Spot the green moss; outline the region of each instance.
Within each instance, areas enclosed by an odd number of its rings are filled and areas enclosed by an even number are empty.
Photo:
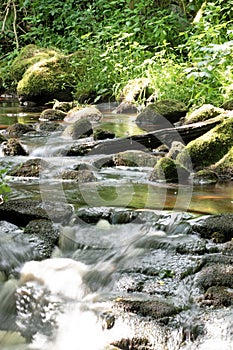
[[[220,108],[218,108],[210,104],[206,104],[204,105],[196,110],[195,110],[187,115],[186,116],[184,122],[184,124],[189,124],[204,121],[215,117],[223,113],[224,113],[224,109]]]
[[[191,157],[192,164],[194,168],[201,169],[217,162],[229,151],[233,144],[233,118],[227,118],[219,125],[218,125],[200,137],[190,142],[180,154],[178,155],[177,160],[184,165],[188,167],[189,162]]]
[[[60,55],[58,51],[41,48],[35,45],[27,45],[21,50],[19,54],[12,63],[11,72],[13,76],[13,78],[18,82],[21,78],[22,80],[23,75],[29,67],[40,61],[46,60],[55,56]]]
[[[222,158],[216,163],[211,167],[219,176],[221,178],[231,179],[233,176],[233,146],[232,146],[226,155]]]
[[[189,176],[189,171],[186,169],[180,164],[172,159],[168,157],[164,157],[159,160],[155,166],[150,178],[151,181],[160,180],[164,180],[168,182],[177,182],[181,183],[187,180]]]

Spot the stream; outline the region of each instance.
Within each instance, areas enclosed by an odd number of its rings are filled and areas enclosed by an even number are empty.
[[[0,349],[5,350],[115,350],[119,349],[156,350],[220,350],[233,350],[232,304],[219,308],[206,308],[202,298],[203,288],[209,275],[209,262],[232,264],[232,256],[224,244],[217,244],[211,240],[202,238],[192,229],[203,216],[233,213],[233,181],[211,184],[171,184],[149,181],[150,167],[107,166],[97,167],[98,162],[104,163],[103,156],[91,154],[84,156],[67,156],[64,152],[72,141],[62,137],[60,131],[52,133],[34,133],[22,136],[20,139],[29,156],[6,157],[0,152],[0,168],[9,170],[28,159],[41,158],[47,163],[39,178],[6,177],[11,190],[8,196],[10,200],[26,198],[54,202],[56,206],[69,205],[74,211],[68,223],[53,223],[59,233],[59,240],[50,258],[41,261],[35,258],[36,242],[23,233],[23,229],[0,218],[1,264],[12,272],[8,275],[0,268]],[[4,130],[11,124],[20,123],[37,125],[41,109],[20,107],[17,101],[1,98],[0,103],[0,129]],[[100,108],[104,116],[99,125],[113,132],[119,137],[143,133],[135,123],[136,115],[122,115],[113,113],[114,105],[102,104]],[[63,169],[74,168],[80,163],[88,166],[95,174],[95,181],[83,183],[59,179],[56,174]],[[12,326],[15,321],[15,304],[17,309],[16,328]],[[233,292],[228,285],[228,294]]]

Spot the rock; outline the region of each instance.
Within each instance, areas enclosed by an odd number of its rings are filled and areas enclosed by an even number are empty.
[[[2,150],[5,156],[25,156],[29,154],[27,152],[22,145],[18,140],[14,138],[10,138],[8,141],[4,142],[3,142],[2,146]]]
[[[190,166],[190,158],[191,160],[193,168],[198,170],[217,162],[227,154],[230,150],[232,146],[233,134],[233,118],[224,118],[222,123],[216,126],[212,129],[203,135],[192,141],[188,143],[182,152],[178,155],[177,160],[178,161],[185,166]]]
[[[81,57],[83,57],[83,52],[76,52],[73,54],[67,56],[58,51],[54,51],[54,55],[37,61],[36,63],[32,62],[24,72],[22,77],[17,86],[17,93],[21,102],[27,101],[31,101],[41,105],[46,103],[55,99],[63,101],[73,101],[73,93],[76,85],[75,76],[78,80],[85,72],[86,67],[78,65],[77,72],[74,71],[74,60],[80,62]]]
[[[117,154],[113,157],[114,162],[116,166],[120,166],[139,167],[153,167],[157,163],[158,157],[154,156],[149,153],[144,152],[135,150],[136,151],[129,151],[121,152]]]
[[[7,173],[11,176],[24,177],[39,177],[41,173],[47,169],[48,169],[48,163],[42,159],[36,159],[38,158],[34,159],[30,159],[25,162],[25,163],[18,165]]]
[[[173,100],[163,100],[156,102],[145,107],[145,108],[142,112],[137,115],[136,122],[138,126],[144,126],[144,124],[153,125],[157,129],[161,129],[171,127],[173,123],[178,122],[180,118],[184,117],[187,111],[186,107],[183,103]]]
[[[61,124],[53,122],[44,122],[40,123],[38,127],[40,131],[51,132],[63,131],[64,129],[64,128]]]
[[[193,174],[192,178],[194,183],[197,184],[209,184],[218,182],[219,179],[216,173],[213,171],[209,169],[203,169]]]
[[[227,154],[222,157],[218,162],[211,166],[211,170],[213,170],[221,180],[231,180],[233,177],[233,147],[231,147]]]
[[[92,122],[97,122],[101,120],[103,116],[102,114],[96,107],[92,106],[91,107],[87,107],[80,109],[80,107],[77,107],[72,109],[68,112],[66,117],[65,117],[64,121],[68,123],[73,123],[81,119],[86,119]]]
[[[128,103],[132,103],[138,100],[142,100],[144,98],[148,98],[152,93],[152,91],[149,86],[151,81],[147,78],[135,78],[137,79],[130,80],[127,84],[123,89],[120,98],[122,101]]]
[[[17,123],[10,125],[6,130],[5,132],[7,136],[12,137],[20,137],[25,134],[34,130],[32,126],[30,125],[18,123]]]
[[[232,305],[233,305],[233,292],[226,288],[221,286],[212,286],[205,292],[204,297],[199,299],[201,306],[207,306],[213,308],[228,307]]]
[[[117,301],[117,306],[122,308],[126,312],[132,312],[144,317],[150,317],[157,320],[166,322],[165,319],[178,313],[179,311],[176,307],[168,303],[162,301],[156,300],[130,300],[124,299],[118,302]]]
[[[44,121],[64,120],[64,119],[66,116],[68,114],[60,110],[56,109],[45,109],[41,114],[39,118],[39,120]]]
[[[136,114],[138,112],[138,108],[133,104],[128,102],[124,102],[124,101],[120,103],[114,111],[113,109],[113,113],[120,114]]]
[[[5,220],[19,226],[26,226],[30,221],[40,219],[49,219],[55,222],[67,223],[72,215],[73,211],[72,207],[68,204],[59,203],[46,201],[43,202],[39,200],[24,198],[26,199],[10,200],[4,203],[0,207],[0,220]]]
[[[211,239],[217,243],[221,243],[229,241],[233,238],[233,214],[222,214],[218,215],[213,215],[202,218],[193,226],[193,230],[199,234],[202,238],[206,238]]]
[[[171,158],[175,160],[180,152],[184,149],[185,146],[182,142],[178,141],[173,141],[170,149],[166,156]]]
[[[108,130],[105,130],[101,128],[96,128],[94,131],[94,140],[98,140],[111,139],[115,138],[115,133],[112,132]]]
[[[201,107],[187,114],[184,120],[184,124],[189,124],[203,121],[216,117],[221,114],[224,113],[224,110],[225,109],[216,107],[210,104],[206,104]]]
[[[24,74],[29,67],[42,60],[46,60],[57,55],[59,55],[58,51],[53,50],[39,47],[35,45],[31,44],[23,47],[20,51],[16,58],[13,60],[11,68],[11,72],[14,78],[17,82],[21,80]]]
[[[0,132],[0,144],[5,141],[7,140],[4,135],[3,136]]]
[[[147,338],[134,337],[132,338],[124,338],[118,341],[115,341],[111,344],[117,347],[117,349],[128,350],[151,350],[152,348],[152,346]],[[110,348],[109,350],[111,350]]]
[[[58,230],[50,220],[41,219],[39,220],[31,220],[25,228],[24,233],[25,234],[31,237],[27,238],[29,239],[31,243],[33,242],[40,258],[41,259],[43,259],[50,258],[53,252],[56,245],[57,245],[59,236],[59,232]]]
[[[67,126],[62,135],[65,137],[70,137],[75,140],[76,139],[88,137],[92,135],[93,133],[92,126],[91,122],[87,119],[79,119],[72,124]]]
[[[222,286],[230,288],[233,288],[233,267],[232,265],[222,264],[212,264],[214,265],[207,266],[202,269],[198,274],[197,279],[197,284],[206,291],[211,287],[213,286],[218,287]]]
[[[170,158],[166,157],[159,159],[152,172],[149,179],[152,181],[160,180],[168,182],[182,183],[187,182],[188,179],[190,175],[190,173],[187,169],[177,162]]]
[[[81,183],[92,182],[97,180],[97,179],[92,171],[88,170],[66,170],[62,172],[61,176],[63,180],[72,180]]]

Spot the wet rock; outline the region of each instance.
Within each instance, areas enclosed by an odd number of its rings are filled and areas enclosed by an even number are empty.
[[[66,116],[68,114],[60,110],[56,109],[45,109],[41,114],[39,118],[39,120],[44,121],[49,121],[64,120],[64,119]]]
[[[64,128],[61,124],[53,122],[43,122],[39,124],[39,130],[41,131],[50,132],[63,131],[64,129]]]
[[[94,160],[93,165],[95,167],[98,169],[102,168],[103,167],[114,167],[115,165],[114,161],[112,156],[104,156],[96,160]]]
[[[233,177],[233,147],[231,147],[228,153],[221,159],[218,162],[211,166],[211,170],[213,170],[217,175],[219,179],[224,180],[231,180]]]
[[[186,106],[182,103],[178,101],[172,100],[161,100],[147,106],[142,112],[137,115],[136,121],[137,125],[149,124],[155,126],[155,129],[161,129],[171,127],[173,123],[178,122],[180,118],[184,117],[187,111]]]
[[[98,140],[111,139],[115,138],[115,133],[112,132],[108,130],[105,130],[101,128],[98,128],[94,130],[94,140]]]
[[[208,288],[203,297],[199,299],[199,303],[203,306],[214,307],[214,308],[227,307],[233,305],[233,291],[230,289],[220,286],[213,286],[209,288]]]
[[[190,175],[190,172],[184,167],[179,163],[170,158],[166,157],[158,160],[157,164],[155,166],[153,171],[150,176],[150,181],[163,180],[161,181],[180,183],[186,183]]]
[[[208,132],[194,140],[188,143],[182,152],[178,155],[177,160],[185,166],[189,167],[192,163],[192,167],[197,170],[200,170],[208,166],[217,162],[229,152],[232,147],[233,131],[233,118],[223,118],[223,121]]]
[[[206,291],[211,287],[214,286],[218,286],[216,287],[222,286],[230,288],[233,288],[233,267],[232,265],[222,264],[211,264],[211,265],[204,267],[197,276],[197,284]]]
[[[137,107],[133,104],[129,102],[123,102],[125,101],[121,102],[113,112],[113,113],[120,114],[136,114],[138,111]]]
[[[12,137],[20,137],[25,134],[34,130],[32,126],[30,125],[18,123],[17,123],[10,125],[6,130],[5,132],[7,136]]]
[[[121,152],[115,155],[113,159],[116,166],[120,166],[139,167],[152,167],[157,163],[158,157],[154,156],[149,153],[147,153],[142,151],[132,150],[134,151],[129,151]]]
[[[3,136],[0,132],[0,144],[5,141],[7,140],[4,135]]]
[[[209,184],[218,182],[219,178],[217,174],[211,170],[209,169],[203,169],[193,174],[192,178],[194,183],[197,184]]]
[[[70,110],[64,120],[65,122],[69,123],[73,123],[81,119],[86,119],[92,122],[97,122],[101,120],[103,116],[102,114],[96,107],[92,106],[91,107],[87,107],[80,109],[80,107],[72,108],[74,109]]]
[[[72,124],[66,127],[66,128],[63,133],[63,136],[66,137],[70,137],[75,140],[75,139],[84,138],[92,135],[93,134],[92,125],[90,121],[86,119],[79,119]]]
[[[184,124],[189,124],[204,121],[215,117],[225,112],[223,108],[218,108],[210,104],[206,104],[201,107],[186,115],[184,122]]]
[[[17,330],[16,321],[16,314],[15,297],[15,293],[17,286],[17,281],[13,278],[11,278],[2,285],[0,291],[0,329],[2,330],[11,331],[15,331]],[[5,341],[2,342],[1,335],[1,331],[0,333],[0,345],[4,344],[5,346]]]
[[[43,201],[25,198],[26,199],[10,200],[4,203],[0,207],[0,220],[5,220],[19,226],[26,226],[30,221],[38,219],[49,219],[54,222],[58,222],[65,223],[69,220],[73,212],[72,207],[68,204],[52,202],[47,201]]]
[[[193,225],[193,230],[198,233],[199,233],[202,238],[207,238],[211,239],[216,243],[222,243],[228,241],[230,241],[233,237],[233,214],[222,214],[218,215],[213,215],[203,218],[200,219],[197,223]]]
[[[41,173],[47,169],[48,169],[48,163],[42,159],[36,159],[30,159],[24,163],[17,166],[10,171],[9,170],[8,175],[12,176],[21,177],[39,177]]]
[[[28,155],[27,151],[24,148],[21,143],[21,142],[14,138],[10,138],[8,141],[4,142],[3,142],[2,146],[2,150],[5,156],[24,156]]]
[[[29,239],[31,243],[34,242],[37,251],[37,255],[42,259],[50,258],[54,250],[54,249],[58,242],[59,236],[59,230],[55,226],[50,220],[46,220],[43,219],[39,220],[33,220],[28,223],[24,230],[24,234],[31,237]]]
[[[92,171],[83,169],[84,170],[66,170],[62,172],[61,176],[63,180],[70,180],[81,183],[92,182],[97,180],[97,179]]]
[[[156,300],[151,301],[147,300],[141,301],[143,300],[123,300],[119,302],[118,301],[117,306],[122,308],[126,312],[132,312],[144,317],[150,317],[152,318],[166,323],[167,318],[176,314],[180,311],[174,306],[165,302]]]
[[[78,143],[74,143],[70,148],[63,151],[62,150],[62,155],[69,156],[83,156],[88,154],[89,153],[93,152],[93,146],[97,145],[95,141],[91,142],[93,141],[89,142],[86,142],[83,144]]]
[[[113,342],[112,345],[117,346],[117,348],[124,350],[150,350],[152,349],[152,345],[150,344],[148,339],[146,338],[133,337],[132,339],[128,338],[124,338],[118,341]]]

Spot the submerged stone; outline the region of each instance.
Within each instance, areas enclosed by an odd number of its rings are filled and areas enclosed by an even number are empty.
[[[58,222],[65,223],[69,220],[73,212],[73,208],[69,204],[52,202],[53,201],[42,201],[33,199],[25,198],[26,199],[10,200],[4,203],[0,207],[0,220],[5,220],[19,226],[26,226],[30,221],[38,219],[49,219],[54,222]]]

